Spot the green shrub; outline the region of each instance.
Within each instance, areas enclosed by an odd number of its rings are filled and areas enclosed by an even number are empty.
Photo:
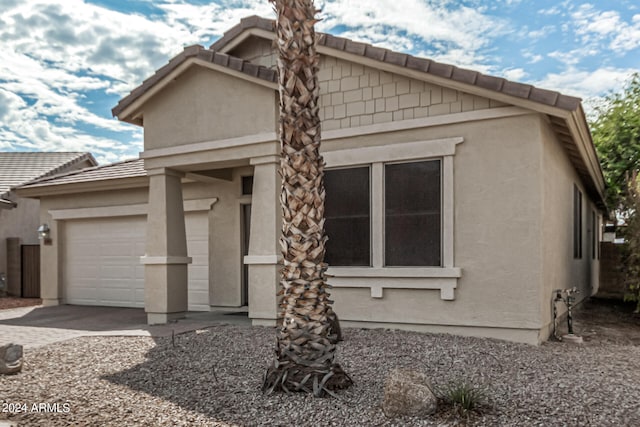
[[[623,274],[626,290],[625,297],[625,301],[633,301],[637,303],[635,312],[640,314],[640,184],[637,171],[634,171],[631,175],[627,177],[626,192],[624,201],[627,209],[625,219],[626,225],[624,236],[627,244],[623,256]]]
[[[487,394],[485,389],[479,387],[475,387],[464,381],[457,381],[444,388],[442,395],[442,399],[454,407],[457,412],[461,415],[468,415],[471,411],[478,412],[482,406],[486,404],[486,400]]]

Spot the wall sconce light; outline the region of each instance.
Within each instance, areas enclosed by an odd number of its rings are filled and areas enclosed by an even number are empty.
[[[52,240],[50,236],[50,230],[49,225],[45,223],[40,226],[37,231],[38,231],[38,236],[41,241],[46,245],[51,245],[52,241]]]

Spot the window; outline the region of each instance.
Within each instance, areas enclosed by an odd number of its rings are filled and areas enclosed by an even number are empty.
[[[458,280],[463,271],[454,265],[454,158],[457,145],[465,141],[460,137],[447,138],[331,150],[322,154],[329,169],[325,172],[326,199],[325,214],[326,218],[325,227],[329,239],[327,243],[328,283],[337,288],[370,288],[371,298],[383,298],[386,289],[404,289],[439,290],[441,300],[454,300]]]
[[[242,195],[252,195],[253,185],[253,176],[243,176],[241,185],[242,189]]]
[[[440,160],[431,161],[385,165],[385,266],[441,266],[441,203]]]
[[[327,196],[325,206],[325,230],[328,238],[325,260],[329,265],[344,266],[371,266],[370,237],[370,176],[369,167],[359,167],[357,168],[326,171],[324,181]]]
[[[597,259],[598,255],[599,236],[597,216],[595,211],[592,211],[591,225],[592,231],[592,259]]]
[[[573,210],[574,217],[573,224],[573,254],[575,259],[582,259],[582,194],[578,188],[578,187],[574,185]]]
[[[384,189],[384,204],[383,208],[384,222],[384,266],[441,266],[441,164],[440,159],[420,162],[385,164],[382,180]],[[346,169],[329,170],[325,172],[326,203],[325,212],[326,220],[325,227],[328,238],[326,260],[330,266],[371,266],[371,200],[370,167],[357,167]]]

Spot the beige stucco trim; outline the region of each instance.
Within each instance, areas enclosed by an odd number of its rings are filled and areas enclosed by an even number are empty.
[[[48,210],[53,220],[66,220],[90,218],[104,218],[113,217],[134,216],[147,215],[148,211],[148,204],[135,204],[133,205],[110,206],[91,208],[61,209],[57,210]],[[212,209],[219,198],[207,198],[205,199],[188,200],[184,201],[184,212],[190,212],[207,211]]]
[[[323,140],[330,140],[392,132],[414,129],[448,125],[459,123],[466,123],[474,121],[479,121],[533,114],[530,110],[517,107],[509,106],[489,109],[441,115],[437,116],[382,123],[350,128],[338,129],[323,132],[322,137]]]
[[[456,145],[464,142],[462,137],[439,139],[401,143],[385,146],[380,146],[348,149],[331,151],[322,153],[328,167],[354,166],[360,164],[385,163],[426,158],[450,156],[454,156]]]
[[[273,255],[248,255],[244,256],[243,260],[244,264],[249,265],[275,265],[282,261],[282,256],[275,254]]]
[[[457,280],[461,275],[461,270],[457,268],[378,268],[367,269],[331,268],[326,272],[329,276],[328,283],[336,288],[370,288],[372,298],[383,298],[383,289],[405,289],[440,290],[440,299],[445,300],[455,300],[454,290],[457,286]]]
[[[141,256],[140,259],[140,263],[146,265],[159,265],[188,264],[192,263],[192,257],[172,256]]]
[[[147,215],[147,204],[136,204],[134,205],[110,206],[91,208],[57,209],[48,211],[53,220],[68,220],[90,218],[99,218],[116,217]]]
[[[208,141],[178,146],[148,150],[140,153],[140,158],[146,159],[150,159],[175,155],[182,155],[186,154],[212,150],[218,150],[231,148],[242,147],[249,145],[274,142],[278,140],[275,131],[265,133],[226,139]]]
[[[250,165],[254,166],[258,165],[269,164],[279,164],[280,162],[280,156],[272,155],[268,155],[270,156],[255,157],[250,159]]]

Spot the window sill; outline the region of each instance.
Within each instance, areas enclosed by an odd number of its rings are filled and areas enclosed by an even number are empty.
[[[398,267],[378,268],[356,267],[332,267],[327,270],[328,283],[336,288],[370,288],[372,298],[382,298],[384,289],[409,289],[440,290],[440,297],[444,300],[455,300],[454,290],[457,286],[457,280],[461,275],[461,269],[456,267],[446,267],[442,268],[436,267],[427,268],[415,267]]]

